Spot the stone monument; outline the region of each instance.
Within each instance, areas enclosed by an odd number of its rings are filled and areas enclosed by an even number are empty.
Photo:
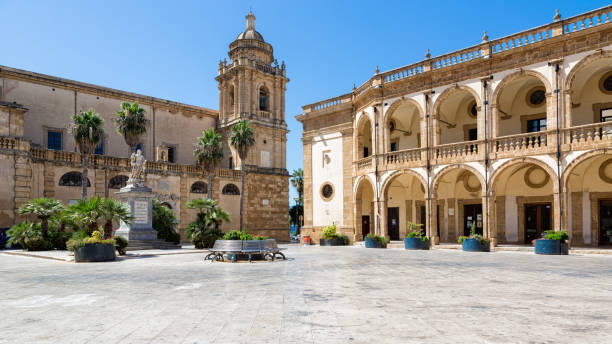
[[[131,225],[121,222],[120,227],[115,234],[125,238],[129,241],[134,240],[142,241],[143,240],[157,240],[157,233],[152,226],[152,200],[154,197],[152,190],[144,185],[145,177],[146,161],[140,150],[132,154],[130,159],[131,165],[131,172],[126,185],[117,192],[121,201],[129,205],[135,220]]]

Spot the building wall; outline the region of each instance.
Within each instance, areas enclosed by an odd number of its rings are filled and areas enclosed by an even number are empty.
[[[313,139],[312,154],[313,154],[312,165],[313,176],[312,180],[313,186],[312,193],[313,207],[318,210],[313,213],[313,226],[324,226],[335,224],[339,226],[343,226],[343,209],[344,205],[343,192],[343,147],[342,134],[338,132],[320,136]],[[334,187],[333,197],[329,200],[323,198],[321,192],[321,188],[328,183]]]

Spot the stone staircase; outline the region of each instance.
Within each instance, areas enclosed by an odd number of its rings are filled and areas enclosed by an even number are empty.
[[[154,240],[130,240],[126,249],[126,251],[146,250],[159,249],[180,249],[182,245],[171,243],[173,242],[168,242],[162,239],[158,239]]]

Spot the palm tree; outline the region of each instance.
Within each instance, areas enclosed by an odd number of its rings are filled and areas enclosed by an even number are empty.
[[[212,190],[213,190],[212,186],[214,174],[223,157],[223,152],[221,142],[221,136],[214,131],[214,127],[208,130],[204,130],[201,137],[199,137],[194,150],[194,155],[198,164],[200,164],[205,171],[207,171],[208,176],[207,195],[208,199],[213,199]]]
[[[117,111],[117,117],[115,121],[117,128],[117,132],[123,136],[127,145],[129,146],[131,152],[135,152],[140,140],[140,136],[146,133],[147,120],[145,117],[145,110],[139,106],[138,101],[131,104],[128,102],[123,102],[121,105],[121,110]]]
[[[299,198],[299,204],[302,205],[303,203],[304,182],[303,177],[303,170],[304,169],[300,168],[298,169],[293,171],[290,180],[291,185],[295,188],[298,194]]]
[[[83,163],[82,182],[82,199],[86,199],[87,195],[88,177],[87,179],[89,155],[93,153],[96,147],[102,139],[104,132],[103,127],[103,119],[92,109],[85,111],[81,110],[79,114],[75,114],[72,116],[73,122],[71,129],[75,144],[78,148],[81,154]]]
[[[103,216],[102,201],[101,197],[95,196],[88,200],[81,200],[74,204],[68,207],[72,214],[70,216],[73,221],[78,224],[81,228],[86,227],[89,234],[98,229],[98,220]]]
[[[244,198],[245,164],[249,149],[255,144],[255,136],[253,131],[250,127],[250,121],[246,120],[241,120],[232,127],[231,145],[235,148],[241,161],[241,183],[240,206],[240,230],[243,230],[243,209]]]
[[[104,230],[104,238],[108,239],[112,237],[113,222],[119,222],[121,221],[129,225],[134,221],[134,217],[132,214],[130,206],[126,204],[111,198],[104,198],[101,203],[101,217],[105,219]]]
[[[22,205],[17,212],[21,215],[35,215],[41,222],[41,229],[43,236],[46,236],[49,226],[49,219],[53,216],[62,212],[65,208],[63,204],[59,201],[54,199],[46,198],[36,198],[38,199],[31,200]]]

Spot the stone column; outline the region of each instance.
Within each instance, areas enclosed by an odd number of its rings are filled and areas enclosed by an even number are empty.
[[[561,223],[560,209],[561,201],[560,196],[558,190],[554,190],[556,191],[553,191],[553,227],[554,231],[559,230]]]
[[[494,216],[490,215],[494,213],[494,203],[491,201],[495,198],[490,194],[488,198],[484,195],[482,196],[483,212],[482,218],[483,224],[483,233],[485,237],[491,240],[491,246],[497,246],[497,237],[496,228],[494,222]],[[488,205],[488,215],[487,212],[487,203]]]
[[[387,204],[386,200],[380,200],[378,203],[378,208],[380,216],[379,228],[377,232],[377,235],[383,236],[388,239],[389,239],[387,224]]]

